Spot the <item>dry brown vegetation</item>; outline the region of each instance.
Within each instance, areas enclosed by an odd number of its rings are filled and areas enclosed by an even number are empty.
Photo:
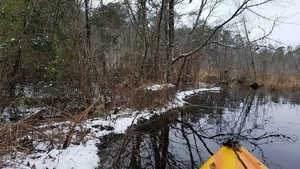
[[[300,76],[297,74],[293,74],[291,73],[287,74],[281,73],[283,74],[271,73],[265,73],[257,72],[257,78],[256,82],[262,87],[266,90],[274,91],[275,90],[289,90],[293,91],[296,90],[300,90]],[[247,86],[254,82],[252,77],[251,79],[250,73],[243,73],[233,72],[233,71],[228,75],[226,83],[230,84],[234,84],[243,85]],[[222,82],[218,76],[218,75],[217,71],[212,71],[208,72],[202,71],[203,72],[199,72],[197,79],[198,82],[217,83],[216,84],[222,83]]]
[[[260,82],[262,84],[265,89],[270,90],[292,90],[290,91],[296,90],[300,90],[300,76],[297,74],[280,74],[282,75],[276,74],[268,74],[266,75],[259,75],[258,78],[258,82]]]
[[[63,112],[60,116],[48,117],[44,117],[46,111],[44,110],[16,122],[1,124],[0,129],[0,153],[1,157],[0,161],[4,162],[8,162],[12,159],[24,157],[33,151],[39,151],[37,145],[41,143],[45,144],[49,152],[52,148],[59,148],[66,149],[71,143],[78,144],[86,141],[86,137],[90,131],[81,125],[90,117],[98,117],[102,116],[104,117],[115,107],[111,106],[106,108],[100,101],[100,96],[84,110],[80,112]],[[128,88],[122,90],[119,87],[118,92],[122,93],[122,100],[128,100],[123,102],[122,108],[131,108],[139,110],[147,108],[151,109],[165,104],[169,101],[174,98],[175,88],[169,87],[165,87],[160,90],[150,90],[146,88],[152,85],[144,85],[141,87],[128,90]],[[75,130],[76,127],[82,128],[79,130]],[[111,104],[117,105],[117,101]],[[0,167],[5,164],[1,163]]]
[[[27,156],[27,154],[34,152],[45,151],[50,151],[55,148],[64,149],[68,147],[71,143],[78,144],[86,142],[87,140],[86,136],[90,133],[88,129],[82,126],[82,125],[88,117],[90,111],[98,100],[92,104],[85,110],[75,116],[69,114],[68,117],[72,117],[74,118],[61,117],[57,118],[57,117],[43,119],[39,118],[34,114],[22,120],[5,124],[1,124],[0,129],[0,156],[1,154],[0,162],[1,160],[0,167],[7,164],[5,162],[9,163],[13,159],[21,159]],[[45,146],[47,150],[41,150],[38,146],[42,144]],[[80,128],[75,130],[76,127]]]

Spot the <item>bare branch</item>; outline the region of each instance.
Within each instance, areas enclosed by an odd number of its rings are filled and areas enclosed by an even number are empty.
[[[198,24],[199,20],[204,8],[207,3],[207,0],[202,0],[201,3],[199,11],[194,25],[192,29],[189,34],[189,35],[193,34],[194,31]]]
[[[187,53],[182,54],[177,57],[173,59],[172,64],[176,63],[180,59],[188,57],[192,55],[204,47],[213,37],[217,31],[236,17],[242,13],[246,8],[247,10],[247,3],[251,0],[245,0],[232,15],[231,17],[215,28],[213,32],[211,34],[203,43],[193,50]]]

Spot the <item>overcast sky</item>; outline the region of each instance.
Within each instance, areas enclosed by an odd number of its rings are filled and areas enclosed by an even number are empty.
[[[268,16],[266,17],[273,18],[280,17],[281,23],[277,22],[277,25],[270,36],[270,40],[266,40],[261,42],[262,43],[272,44],[276,46],[280,46],[282,45],[286,46],[291,45],[293,48],[300,44],[300,33],[299,35],[300,27],[300,0],[286,0],[279,3],[281,4],[270,4],[261,6],[258,8],[254,8],[254,11],[259,13],[263,16]],[[250,39],[257,39],[264,35],[263,31],[267,32],[271,29],[272,21],[265,20],[260,18],[248,11],[246,14],[243,14],[234,21],[232,22],[240,22],[241,17],[245,17],[249,22],[246,28],[251,32],[249,35]],[[216,8],[214,15],[213,13],[214,18],[209,19],[213,24],[217,25],[218,19],[220,23],[229,18],[237,8],[231,0],[226,2],[232,2],[225,5],[221,5]],[[200,4],[199,0],[193,0],[191,4],[188,1],[183,8],[178,7],[178,11],[182,10],[182,12],[192,10],[198,10]],[[238,32],[243,32],[244,28],[240,27]],[[187,18],[191,24],[192,22],[192,18]],[[258,3],[262,1],[258,0],[256,1],[252,1]],[[227,28],[231,26],[230,24],[227,24]],[[234,26],[229,29],[234,29]]]
[[[273,38],[283,42],[285,44],[290,45],[296,47],[294,46],[300,45],[300,2],[299,0],[295,0],[294,3],[294,5],[292,5],[285,10],[284,12],[288,15],[294,15],[285,21],[286,23],[280,25],[276,28],[271,36]]]

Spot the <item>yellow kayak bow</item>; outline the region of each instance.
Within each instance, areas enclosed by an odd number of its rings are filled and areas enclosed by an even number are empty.
[[[238,149],[226,146],[222,146],[217,152],[206,161],[200,169],[269,169],[253,155],[246,149],[243,146],[239,145]]]

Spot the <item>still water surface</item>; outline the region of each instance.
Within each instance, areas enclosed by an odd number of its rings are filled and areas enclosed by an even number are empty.
[[[144,168],[163,169],[167,168],[172,169],[198,168],[229,138],[236,139],[266,165],[271,169],[285,169],[300,168],[300,97],[299,93],[267,93],[259,90],[255,91],[249,89],[233,87],[235,88],[226,88],[218,92],[203,92],[185,99],[189,103],[184,109],[171,111],[162,116],[157,117],[149,122],[144,122],[138,127],[132,127],[125,136],[121,136],[121,140],[107,146],[99,145],[100,150],[101,163],[99,168]],[[111,142],[107,136],[104,141]]]

